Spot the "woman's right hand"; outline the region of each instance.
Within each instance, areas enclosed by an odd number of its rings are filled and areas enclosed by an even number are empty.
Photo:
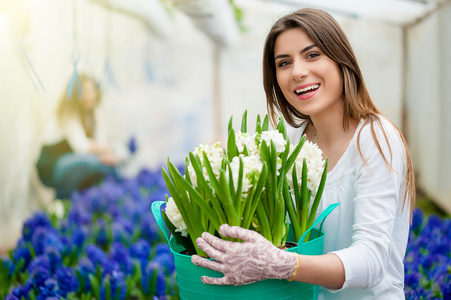
[[[92,142],[90,149],[90,153],[97,154],[99,157],[100,162],[105,165],[113,166],[118,164],[119,163],[119,159],[118,158],[110,147],[106,145],[102,145],[96,142]]]
[[[119,163],[119,159],[117,157],[113,152],[109,151],[107,152],[106,152],[99,154],[99,158],[102,164],[108,165],[111,166],[117,165]]]

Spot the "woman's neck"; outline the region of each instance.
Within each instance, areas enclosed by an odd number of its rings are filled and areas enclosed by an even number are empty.
[[[357,120],[351,119],[346,129],[343,127],[343,114],[339,113],[335,113],[327,116],[315,116],[311,118],[311,122],[308,125],[305,131],[308,140],[314,143],[316,143],[323,153],[324,158],[328,157],[329,161],[329,171],[332,170],[343,154],[346,150],[354,134],[359,122]]]

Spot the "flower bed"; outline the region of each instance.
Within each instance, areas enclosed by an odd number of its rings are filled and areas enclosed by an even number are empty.
[[[117,181],[110,177],[102,184],[72,195],[70,202],[56,202],[50,208],[50,212],[39,212],[26,221],[23,227],[22,236],[15,249],[0,261],[0,299],[15,299],[170,299],[177,295],[173,259],[167,244],[163,239],[150,209],[152,201],[164,199],[167,191],[159,170],[155,172],[144,170],[136,178]]]
[[[421,209],[414,209],[413,218],[405,260],[405,289],[406,299],[451,299],[451,218],[442,219],[436,215],[432,215],[425,217]]]
[[[51,207],[49,212],[38,212],[24,224],[22,237],[15,248],[0,263],[0,299],[15,299],[178,299],[174,271],[173,258],[150,211],[150,206],[153,201],[166,199],[167,189],[160,171],[143,170],[136,178],[117,181],[109,178],[102,184],[72,195],[71,202],[56,202]],[[421,210],[415,209],[414,215],[405,263],[405,283],[406,299],[451,299],[451,219],[442,219],[433,215],[425,218]]]

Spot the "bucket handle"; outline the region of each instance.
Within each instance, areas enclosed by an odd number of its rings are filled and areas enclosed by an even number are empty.
[[[305,243],[304,242],[305,239],[312,229],[321,222],[320,229],[320,231],[322,227],[326,217],[341,203],[334,203],[330,205],[318,216],[318,218],[313,222],[312,226],[307,229],[301,237],[299,241],[298,242],[298,251],[296,252],[300,253],[300,250]]]
[[[163,232],[168,243],[170,243],[170,234],[166,228],[165,225],[163,218],[162,219],[161,206],[163,205],[167,202],[165,201],[154,201],[151,206],[151,209],[154,216],[160,228]]]

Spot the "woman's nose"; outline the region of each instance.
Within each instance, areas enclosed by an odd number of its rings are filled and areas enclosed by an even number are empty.
[[[295,80],[300,80],[307,76],[309,71],[305,63],[297,61],[297,62],[294,63],[292,70],[292,79]]]

